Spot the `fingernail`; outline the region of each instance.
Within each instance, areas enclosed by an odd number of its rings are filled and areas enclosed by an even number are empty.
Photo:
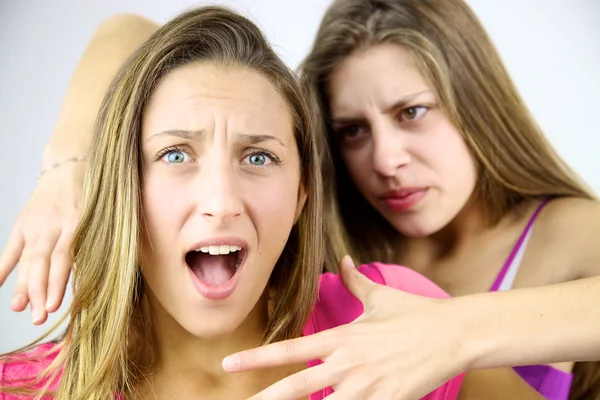
[[[44,314],[42,310],[35,308],[32,311],[32,320],[34,324],[35,324],[41,321],[43,317],[43,313]]]
[[[23,295],[18,294],[14,296],[11,302],[11,306],[16,306],[21,305],[24,299]]]
[[[343,258],[343,262],[347,264],[347,265],[351,267],[355,267],[354,261],[350,255],[345,255]]]
[[[238,357],[234,355],[233,356],[229,356],[224,359],[222,363],[223,368],[227,371],[234,371],[238,368],[239,364],[239,357]]]

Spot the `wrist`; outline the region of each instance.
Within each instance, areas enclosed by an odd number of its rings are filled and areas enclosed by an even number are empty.
[[[75,144],[65,145],[51,141],[44,147],[42,154],[42,170],[46,169],[54,164],[66,159],[74,157],[86,157],[89,149],[84,146],[79,146]]]
[[[67,164],[74,163],[82,163],[86,161],[87,157],[85,156],[74,156],[72,157],[68,157],[57,161],[49,165],[44,167],[39,173],[38,178],[40,178],[47,173],[58,168],[62,167]]]
[[[494,345],[494,337],[490,332],[486,332],[486,328],[488,323],[484,309],[481,307],[480,302],[470,296],[464,296],[447,300],[445,313],[452,318],[453,324],[452,331],[455,336],[453,345],[457,350],[455,355],[456,361],[461,368],[461,372],[483,368],[483,365],[489,354],[493,353]]]
[[[42,163],[38,178],[41,178],[42,176],[55,170],[63,170],[73,171],[78,177],[85,170],[85,166],[87,159],[87,151],[76,147],[54,146],[50,143],[43,149]]]

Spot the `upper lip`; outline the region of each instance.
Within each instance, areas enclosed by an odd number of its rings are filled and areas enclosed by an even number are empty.
[[[390,190],[384,193],[380,198],[384,199],[391,198],[402,198],[417,192],[419,192],[427,189],[424,187],[414,187],[412,188],[405,188]]]
[[[204,247],[225,245],[232,246],[236,246],[240,247],[244,250],[248,249],[248,245],[246,241],[240,238],[236,237],[215,237],[213,238],[205,239],[195,243],[188,250],[188,252],[197,251]]]

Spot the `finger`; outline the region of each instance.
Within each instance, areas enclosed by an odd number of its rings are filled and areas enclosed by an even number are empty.
[[[28,282],[29,290],[29,297],[32,313],[32,320],[35,325],[41,324],[47,319],[46,304],[50,263],[50,258],[54,248],[58,240],[58,231],[51,231],[47,236],[41,237],[34,241],[34,250],[29,260]]]
[[[223,369],[228,372],[238,372],[256,369],[275,367],[299,363],[305,363],[317,359],[322,359],[329,355],[333,349],[334,345],[331,332],[324,331],[317,334],[270,344],[265,346],[260,347],[236,353],[225,358],[222,364]]]
[[[72,263],[71,257],[69,251],[73,232],[71,229],[63,230],[54,250],[52,254],[48,284],[47,299],[45,307],[47,312],[55,312],[60,306],[63,300],[69,276],[71,271]]]
[[[18,269],[17,281],[11,304],[11,309],[16,312],[20,312],[24,310],[29,302],[28,293],[28,286],[27,282],[28,272],[28,265],[25,252],[20,262]]]
[[[344,256],[340,262],[340,276],[345,287],[364,304],[367,302],[370,294],[378,285],[364,275],[356,268],[352,259],[348,256]]]
[[[313,394],[333,385],[337,382],[339,373],[335,372],[326,364],[322,364],[309,368],[289,376],[277,382],[250,398],[249,400],[296,400],[303,399]]]
[[[390,393],[384,393],[376,392],[372,390],[365,390],[359,391],[343,389],[344,390],[337,390],[331,394],[326,397],[326,400],[373,400],[388,399],[401,400],[416,399],[416,397],[407,397],[403,396],[401,397],[390,395]]]
[[[18,263],[22,253],[25,243],[21,230],[15,227],[12,231],[6,246],[0,257],[0,285],[1,287],[10,273]]]

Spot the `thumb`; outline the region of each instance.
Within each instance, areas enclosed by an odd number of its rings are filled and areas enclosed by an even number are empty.
[[[345,287],[356,297],[362,302],[366,311],[369,295],[375,289],[377,285],[357,269],[351,257],[347,255],[341,259],[339,264],[340,276]]]

